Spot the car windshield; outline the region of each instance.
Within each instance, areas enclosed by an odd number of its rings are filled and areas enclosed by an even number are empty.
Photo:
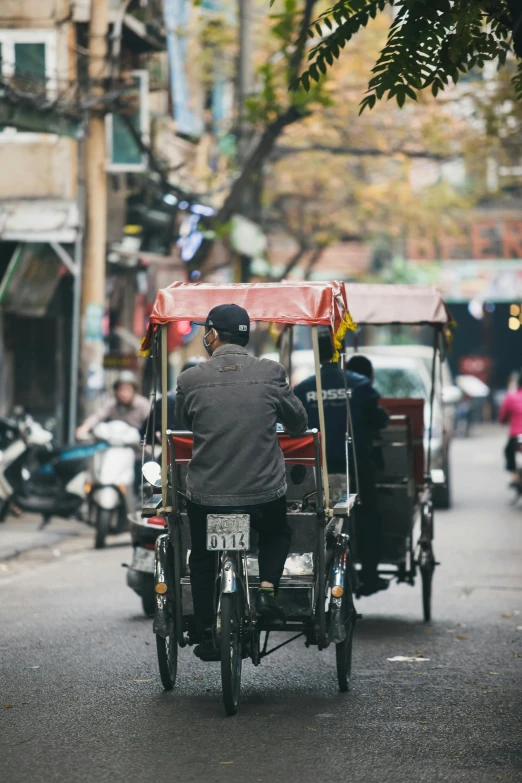
[[[381,397],[388,398],[421,398],[426,400],[428,396],[427,390],[421,377],[411,369],[386,367],[374,367],[374,374],[375,379],[374,384]]]

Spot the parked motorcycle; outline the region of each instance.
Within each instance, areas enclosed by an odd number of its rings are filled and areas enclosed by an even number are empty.
[[[0,418],[0,519],[5,518],[10,509],[42,515],[42,526],[48,524],[53,516],[83,520],[82,506],[85,500],[85,482],[87,474],[88,462],[95,452],[107,447],[99,443],[61,447],[55,442],[52,433],[33,420],[30,415],[23,413],[12,419]]]
[[[111,421],[98,424],[92,432],[99,444],[104,444],[105,448],[94,453],[90,470],[90,479],[87,484],[88,521],[95,527],[95,549],[104,548],[107,534],[120,534],[127,529],[127,517],[134,512],[136,504],[135,489],[135,472],[136,448],[140,442],[140,434],[138,430],[122,421]]]
[[[127,585],[141,598],[143,610],[146,616],[153,617],[156,601],[154,583],[155,551],[156,539],[165,532],[165,518],[155,516],[143,518],[139,512],[129,517],[130,527],[133,549],[133,557],[130,565],[124,564],[127,569]]]

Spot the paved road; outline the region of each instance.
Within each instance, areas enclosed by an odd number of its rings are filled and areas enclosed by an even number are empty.
[[[73,537],[88,536],[93,537],[94,533],[85,525],[75,520],[53,519],[51,524],[41,529],[41,516],[33,514],[27,514],[20,518],[9,516],[0,526],[0,562],[16,559],[20,554],[33,551],[37,549],[52,548]]]
[[[102,552],[84,551],[0,577],[0,779],[14,783],[119,781],[263,783],[294,782],[408,783],[522,781],[521,673],[522,669],[522,511],[507,507],[506,479],[500,465],[502,434],[492,431],[454,445],[455,507],[451,512],[438,514],[436,552],[442,564],[435,577],[434,622],[427,628],[421,621],[420,587],[394,586],[386,594],[360,602],[364,618],[358,628],[354,658],[355,681],[350,694],[337,693],[332,650],[322,654],[295,643],[256,668],[246,666],[241,713],[226,719],[221,708],[218,664],[200,664],[188,650],[181,655],[179,687],[175,693],[164,694],[159,683],[150,621],[141,617],[138,598],[126,587],[121,562],[129,557],[129,547],[115,546]],[[416,663],[391,663],[389,657],[421,653],[430,660]]]

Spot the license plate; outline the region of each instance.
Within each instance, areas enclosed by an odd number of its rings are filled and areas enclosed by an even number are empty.
[[[249,550],[250,516],[246,514],[228,514],[224,515],[212,514],[207,515],[207,549],[212,551],[229,550]]]
[[[145,549],[137,546],[134,551],[133,561],[131,567],[135,570],[148,573],[154,573],[155,561],[155,551]]]

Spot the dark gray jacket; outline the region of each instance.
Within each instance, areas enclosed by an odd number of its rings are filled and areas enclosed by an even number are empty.
[[[176,397],[176,420],[193,433],[194,439],[193,456],[188,469],[187,492],[189,499],[198,504],[224,506],[254,505],[274,500],[286,494],[285,468],[283,456],[277,441],[276,428],[277,422],[281,422],[289,433],[298,435],[307,429],[307,417],[303,406],[288,385],[284,368],[277,362],[252,357],[240,346],[227,344],[216,349],[210,360],[184,372],[179,376]]]

